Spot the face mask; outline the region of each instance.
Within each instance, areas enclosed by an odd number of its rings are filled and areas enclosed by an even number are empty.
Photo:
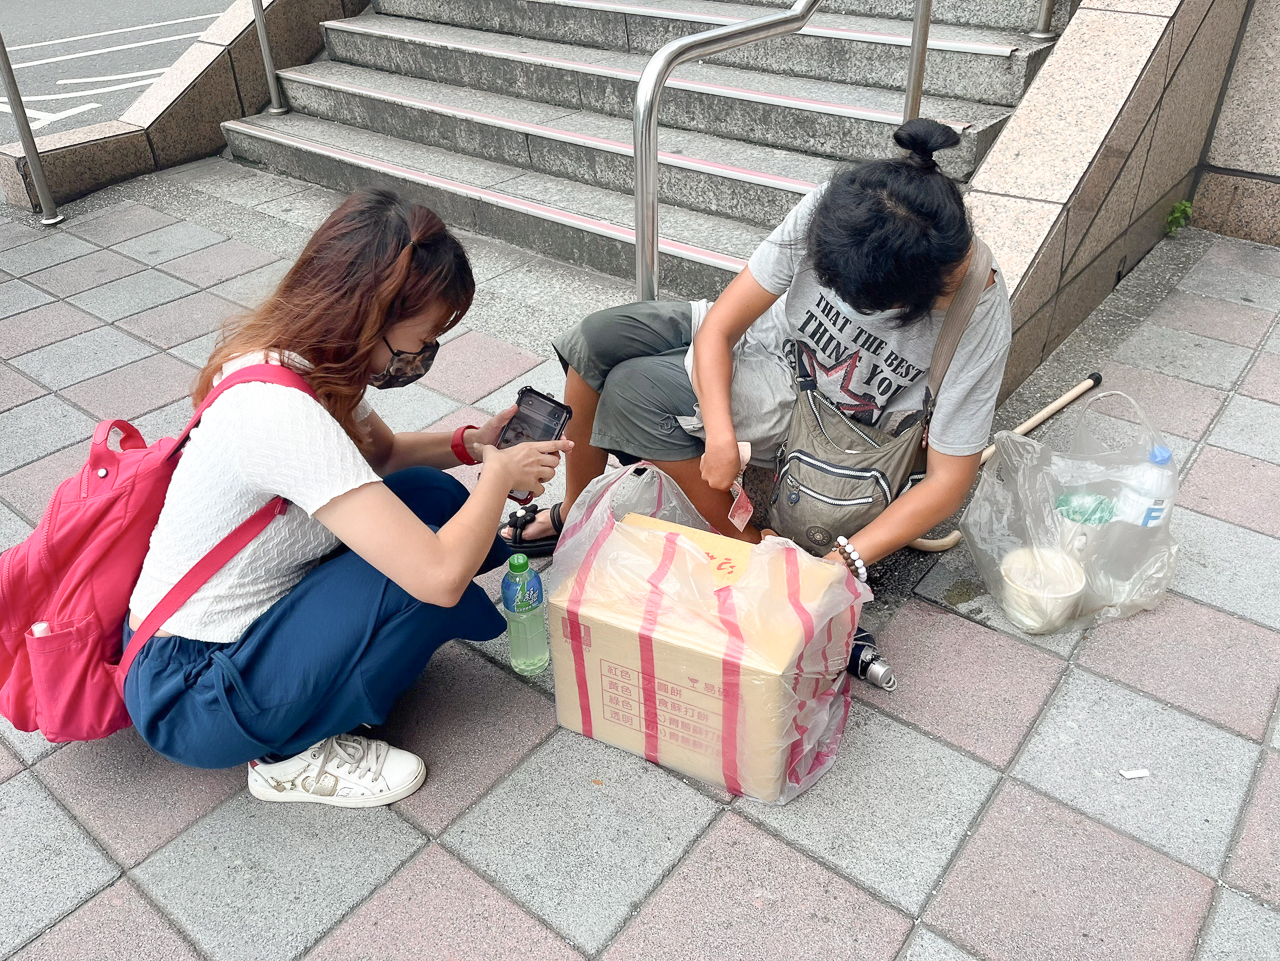
[[[377,389],[391,389],[409,385],[423,377],[431,368],[439,348],[438,342],[427,343],[417,352],[399,351],[391,347],[384,335],[383,340],[393,355],[384,370],[371,376],[368,382]]]

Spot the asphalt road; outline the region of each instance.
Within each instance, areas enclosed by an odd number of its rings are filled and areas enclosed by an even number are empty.
[[[0,33],[6,43],[26,110],[37,136],[116,119],[230,5],[231,0],[0,0]],[[0,144],[19,139],[6,96],[0,100]]]

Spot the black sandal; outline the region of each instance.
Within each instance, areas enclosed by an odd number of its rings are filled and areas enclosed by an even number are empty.
[[[511,513],[502,528],[511,528],[511,538],[503,537],[503,539],[513,551],[522,553],[529,557],[549,556],[553,554],[564,526],[561,514],[561,503],[556,503],[548,511],[554,533],[549,536],[532,540],[526,540],[523,534],[524,530],[534,519],[542,509],[537,504],[530,504],[519,508]]]

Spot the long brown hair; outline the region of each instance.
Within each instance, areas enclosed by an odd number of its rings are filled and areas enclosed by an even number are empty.
[[[454,327],[470,307],[476,286],[465,250],[434,212],[383,190],[363,190],[350,195],[312,236],[298,259],[266,302],[227,328],[199,376],[193,395],[197,405],[206,396],[223,364],[238,356],[255,351],[291,352],[305,359],[310,367],[297,370],[314,389],[319,400],[359,446],[367,442],[355,420],[355,412],[366,387],[369,359],[387,328],[443,303],[448,309],[437,336]]]

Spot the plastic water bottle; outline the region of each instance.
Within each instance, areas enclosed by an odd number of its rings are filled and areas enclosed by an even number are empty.
[[[502,581],[502,596],[509,637],[511,666],[517,673],[527,676],[539,674],[547,667],[550,657],[548,639],[543,607],[544,603],[542,583],[539,574],[529,568],[528,558],[523,554],[515,554],[509,560],[509,569]]]
[[[1157,445],[1149,453],[1148,462],[1134,468],[1116,500],[1115,519],[1143,527],[1158,527],[1168,522],[1178,485],[1176,472],[1170,449]]]

